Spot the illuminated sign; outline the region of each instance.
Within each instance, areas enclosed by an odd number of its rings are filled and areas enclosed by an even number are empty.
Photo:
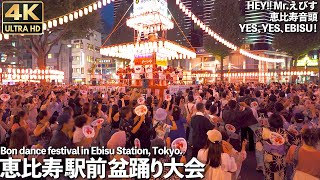
[[[134,60],[134,64],[137,65],[152,65],[153,63],[153,57],[141,57],[137,58],[137,56]]]
[[[306,56],[305,58],[298,60],[297,61],[297,66],[303,67],[308,66],[318,66],[318,59],[312,59]]]

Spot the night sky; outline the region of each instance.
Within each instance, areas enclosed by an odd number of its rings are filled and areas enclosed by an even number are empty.
[[[110,5],[106,6],[103,7],[101,14],[102,20],[104,24],[103,25],[103,29],[105,31],[101,33],[108,34],[111,32],[113,26],[114,20],[113,15],[114,7],[112,2]]]

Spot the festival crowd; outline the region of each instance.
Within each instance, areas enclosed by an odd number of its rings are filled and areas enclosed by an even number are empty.
[[[103,146],[113,149],[120,147],[133,148],[138,138],[140,148],[165,147],[170,148],[172,142],[180,137],[186,140],[188,149],[184,156],[176,156],[176,162],[186,163],[193,156],[205,165],[203,174],[205,179],[212,180],[229,180],[242,179],[240,175],[241,167],[246,163],[247,151],[255,152],[256,168],[251,170],[261,172],[265,180],[316,180],[320,179],[320,124],[319,120],[320,104],[320,88],[314,84],[289,84],[273,83],[269,84],[253,83],[217,83],[213,84],[192,85],[186,90],[173,93],[167,90],[162,97],[153,93],[145,93],[146,89],[104,90],[93,90],[84,85],[57,86],[53,85],[23,84],[8,86],[2,86],[1,93],[10,95],[8,100],[0,101],[0,140],[1,146],[18,149],[25,147],[30,148],[60,148],[66,146],[67,148],[82,147]],[[105,156],[101,158],[109,160],[123,158],[127,160],[133,157],[119,154]],[[137,115],[135,108],[143,103],[147,108],[147,114]],[[91,137],[86,136],[83,130],[83,126],[90,126],[94,129],[95,135]],[[163,163],[169,162],[171,157],[156,155],[152,156]],[[96,119],[104,119],[103,123],[92,126]],[[12,155],[13,159],[25,159],[24,155]],[[36,160],[41,163],[45,157],[37,156]],[[174,174],[169,179],[181,179]],[[69,156],[57,156],[53,157],[63,159]],[[2,155],[1,159],[9,157]],[[164,168],[164,174],[169,170]],[[155,179],[166,179],[162,177]]]

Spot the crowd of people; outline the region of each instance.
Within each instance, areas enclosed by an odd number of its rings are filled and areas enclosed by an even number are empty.
[[[206,165],[204,171],[204,179],[213,180],[228,180],[241,179],[240,175],[242,164],[246,163],[247,151],[255,152],[256,169],[251,169],[262,173],[265,180],[311,180],[320,178],[320,124],[319,120],[320,104],[320,88],[315,84],[289,84],[273,83],[269,84],[251,83],[217,83],[193,86],[185,90],[173,94],[167,90],[162,97],[157,97],[152,92],[143,97],[144,90],[127,88],[124,93],[114,90],[94,91],[83,85],[57,86],[53,85],[23,84],[8,86],[2,86],[0,94],[10,94],[10,99],[6,101],[0,101],[0,140],[1,146],[19,149],[24,147],[33,148],[61,148],[104,146],[113,149],[120,147],[134,147],[136,138],[140,141],[140,148],[150,149],[154,147],[170,147],[171,143],[178,138],[184,138],[188,143],[188,149],[184,156],[175,157],[179,162],[186,163],[187,159],[194,157]],[[82,130],[84,126],[91,125],[93,121],[101,117],[104,121],[101,125],[93,126],[96,133],[93,137],[87,137]],[[142,102],[148,109],[148,113],[138,116],[134,110]],[[103,158],[110,160],[116,158],[130,159],[130,156],[117,154]],[[164,163],[170,161],[170,157],[156,155],[157,159]],[[23,155],[18,154],[11,157],[23,159]],[[37,155],[37,161],[41,162],[45,158]],[[180,179],[174,175],[167,179]],[[62,159],[69,156],[55,156]]]

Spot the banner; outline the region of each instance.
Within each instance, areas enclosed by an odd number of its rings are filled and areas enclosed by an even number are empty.
[[[134,64],[137,65],[152,65],[153,63],[153,57],[136,57],[134,60]]]
[[[177,92],[180,91],[184,92],[191,87],[195,87],[194,88],[197,86],[193,85],[171,85],[167,88],[169,89],[171,95],[179,93]]]

